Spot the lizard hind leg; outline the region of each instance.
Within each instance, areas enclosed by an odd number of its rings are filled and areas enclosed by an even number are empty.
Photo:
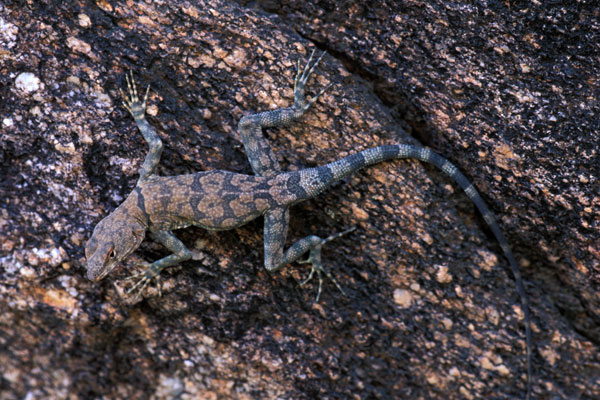
[[[269,272],[273,272],[283,267],[296,261],[302,264],[310,263],[312,266],[311,271],[307,279],[300,283],[302,287],[311,280],[315,273],[319,280],[319,286],[316,301],[319,300],[322,289],[323,275],[330,279],[343,294],[345,294],[342,288],[328,271],[323,267],[321,259],[321,252],[323,245],[333,240],[354,230],[354,227],[328,237],[324,239],[315,235],[305,237],[297,241],[284,251],[284,245],[287,231],[289,216],[288,208],[280,207],[269,211],[265,216],[264,237],[265,267]],[[309,255],[307,260],[299,261],[300,257],[309,251]]]
[[[245,116],[240,120],[238,127],[249,161],[255,173],[262,176],[275,176],[282,170],[277,157],[262,133],[262,128],[275,127],[283,127],[299,119],[320,97],[331,85],[327,86],[309,100],[305,96],[305,87],[316,66],[325,54],[325,51],[314,61],[314,50],[305,66],[301,68],[300,59],[297,63],[297,70],[294,82],[294,104],[290,107],[271,110]]]

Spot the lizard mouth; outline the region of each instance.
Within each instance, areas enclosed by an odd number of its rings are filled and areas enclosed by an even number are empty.
[[[118,263],[112,263],[114,264],[108,266],[102,267],[100,269],[100,273],[96,274],[94,269],[89,270],[87,275],[88,279],[94,282],[97,282],[101,280],[105,277],[117,267]]]

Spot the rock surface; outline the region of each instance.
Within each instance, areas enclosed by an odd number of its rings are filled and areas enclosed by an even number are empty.
[[[262,221],[231,231],[211,233],[194,228],[176,232],[196,253],[195,260],[164,273],[162,298],[152,287],[138,303],[123,296],[124,280],[142,259],[153,260],[166,253],[160,246],[146,241],[124,267],[97,285],[86,280],[83,247],[95,224],[118,205],[132,189],[147,147],[118,96],[126,70],[132,70],[140,83],[152,85],[148,114],[166,146],[159,171],[163,176],[214,168],[251,173],[235,126],[243,114],[290,105],[296,61],[317,48],[328,52],[309,84],[309,94],[333,82],[333,86],[299,124],[265,132],[286,169],[313,166],[374,145],[398,142],[428,144],[460,167],[486,198],[520,261],[530,301],[533,320],[535,398],[600,398],[600,165],[598,160],[600,23],[594,2],[529,2],[524,5],[493,1],[454,3],[439,1],[316,2],[233,1],[98,1],[94,2],[8,1],[0,9],[0,399],[41,398],[280,398],[287,399],[320,398],[524,398],[524,323],[513,279],[498,247],[465,196],[442,174],[415,161],[387,163],[361,172],[317,198],[292,209],[291,240],[313,233],[324,236],[354,225],[358,230],[326,246],[323,259],[348,293],[344,296],[328,281],[319,304],[313,304],[317,283],[298,288],[307,268],[296,265],[270,276],[262,268]]]

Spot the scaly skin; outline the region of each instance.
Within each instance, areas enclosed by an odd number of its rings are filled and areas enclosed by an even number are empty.
[[[294,103],[292,107],[259,113],[242,118],[239,129],[250,163],[256,175],[250,176],[224,171],[211,171],[179,176],[160,177],[154,174],[162,151],[162,141],[144,118],[148,88],[142,102],[139,98],[133,76],[127,77],[128,97],[123,95],[125,106],[134,118],[150,149],[141,169],[137,186],[123,203],[96,226],[91,238],[86,244],[87,278],[96,281],[101,279],[140,246],[146,231],[173,253],[152,263],[144,263],[145,271],[130,278],[139,280],[129,291],[139,288],[139,295],[152,279],[158,279],[162,270],[191,258],[191,251],[170,231],[193,225],[212,230],[234,229],[262,215],[265,219],[264,230],[264,265],[267,270],[274,271],[299,259],[305,253],[309,253],[308,259],[300,262],[313,264],[306,284],[316,272],[319,280],[317,302],[321,292],[323,273],[343,292],[342,288],[322,266],[321,249],[325,243],[353,230],[352,228],[324,239],[314,235],[302,238],[284,251],[289,217],[289,206],[314,197],[345,177],[367,166],[394,159],[413,158],[435,165],[457,182],[480,211],[499,243],[512,269],[526,320],[527,366],[527,398],[529,398],[531,385],[531,340],[529,308],[520,273],[515,258],[494,217],[475,188],[455,166],[427,148],[408,145],[386,145],[365,150],[320,167],[291,172],[282,172],[276,157],[268,143],[262,135],[262,128],[284,126],[299,119],[328,87],[324,89],[308,102],[304,96],[304,86],[323,55],[313,62],[314,51],[303,70],[299,65],[294,84]]]

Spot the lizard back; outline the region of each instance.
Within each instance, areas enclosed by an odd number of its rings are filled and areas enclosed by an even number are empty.
[[[174,176],[154,176],[140,183],[131,195],[131,202],[135,202],[145,215],[150,230],[169,230],[178,229],[193,225],[212,230],[226,230],[238,227],[258,217],[271,207],[290,201],[293,196],[282,179],[247,175],[217,170]]]

